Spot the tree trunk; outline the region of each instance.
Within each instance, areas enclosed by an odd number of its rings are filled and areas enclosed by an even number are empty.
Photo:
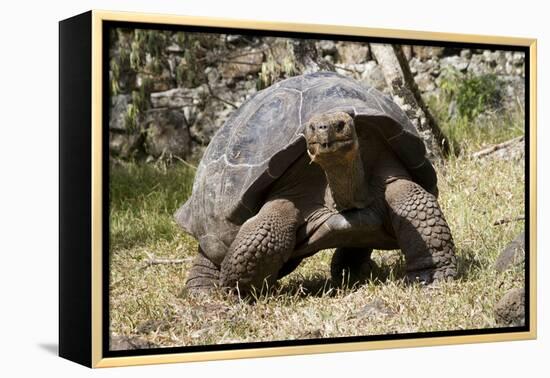
[[[393,98],[405,112],[424,140],[427,148],[427,153],[430,158],[438,158],[446,156],[451,152],[450,142],[441,130],[437,122],[430,112],[422,98],[419,90],[415,82],[407,60],[400,45],[380,44],[370,44],[371,50],[382,70],[385,80],[391,91]],[[458,152],[455,148],[453,152]]]

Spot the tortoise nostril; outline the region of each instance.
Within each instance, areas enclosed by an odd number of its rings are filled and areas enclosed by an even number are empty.
[[[321,130],[327,130],[328,126],[326,124],[322,124],[320,125],[319,125],[318,129]]]

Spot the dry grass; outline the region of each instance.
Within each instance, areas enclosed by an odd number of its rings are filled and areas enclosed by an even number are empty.
[[[252,303],[219,293],[202,297],[188,296],[184,289],[185,279],[197,246],[196,241],[179,230],[172,220],[172,213],[190,193],[193,171],[182,165],[166,166],[129,164],[113,167],[111,179],[111,257],[110,312],[112,334],[139,337],[159,346],[176,346],[314,338],[450,330],[491,328],[496,326],[493,316],[493,308],[498,299],[510,288],[524,285],[523,265],[498,275],[492,267],[499,253],[524,227],[523,221],[493,226],[495,221],[524,214],[524,161],[470,160],[465,154],[438,167],[440,184],[440,203],[453,232],[459,259],[461,276],[458,280],[428,287],[408,286],[401,282],[403,259],[399,251],[374,251],[373,258],[382,269],[377,279],[357,287],[343,287],[330,281],[329,265],[332,251],[324,251],[308,259],[293,273],[284,279],[267,294],[263,293]],[[184,263],[147,266],[148,253],[160,258],[185,258]],[[491,140],[481,138],[465,145],[468,151],[474,151]],[[510,136],[516,136],[518,128],[511,128]]]

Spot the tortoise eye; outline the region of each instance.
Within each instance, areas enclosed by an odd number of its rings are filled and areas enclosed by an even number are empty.
[[[336,126],[337,131],[340,132],[343,130],[345,123],[344,121],[339,121]]]

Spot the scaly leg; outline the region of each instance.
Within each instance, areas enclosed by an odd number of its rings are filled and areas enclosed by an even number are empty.
[[[425,190],[419,185],[411,181],[400,179],[387,185],[385,196],[390,209],[390,218],[399,246],[405,255],[407,266],[407,280],[428,283],[434,280],[443,280],[453,278],[457,275],[455,248],[449,227],[440,209],[436,198]]]
[[[261,289],[264,284],[271,285],[276,282],[279,271],[290,256],[295,246],[299,212],[291,201],[280,199],[268,201],[256,216],[246,221],[241,227],[236,238],[232,244],[227,255],[221,265],[220,282],[222,286],[232,288],[237,287],[241,294],[246,294],[254,288]]]

